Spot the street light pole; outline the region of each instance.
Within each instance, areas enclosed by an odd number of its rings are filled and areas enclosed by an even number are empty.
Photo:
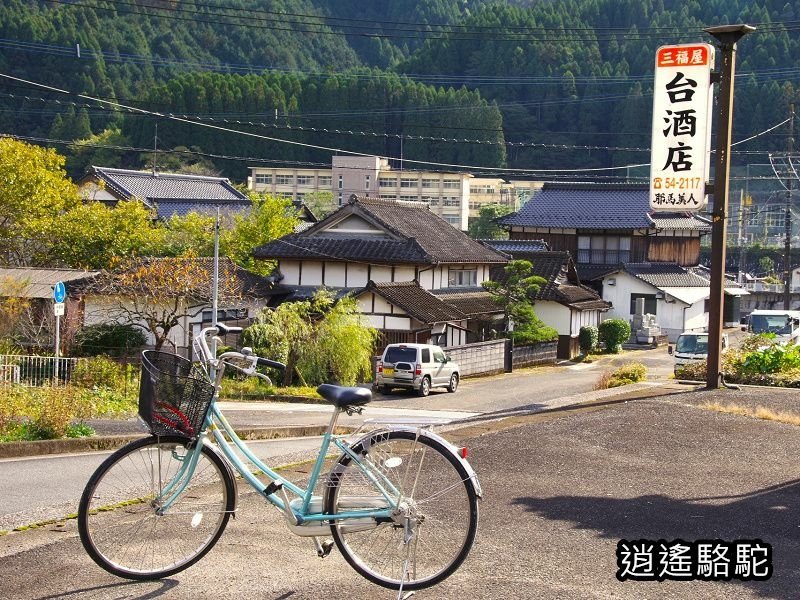
[[[732,122],[736,42],[745,35],[755,30],[752,26],[741,24],[714,27],[703,29],[720,43],[721,59],[719,78],[717,140],[713,192],[711,277],[710,286],[709,338],[706,385],[708,389],[718,389],[721,375],[721,345],[722,337],[727,225],[727,213],[730,166],[729,157]]]

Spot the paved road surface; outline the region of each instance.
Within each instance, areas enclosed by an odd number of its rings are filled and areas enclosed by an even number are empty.
[[[703,410],[679,395],[601,405],[596,408],[536,415],[504,421],[501,429],[461,434],[485,489],[479,534],[473,552],[458,573],[434,589],[417,595],[420,599],[636,599],[795,599],[800,585],[800,521],[796,508],[800,503],[800,474],[795,449],[800,447],[800,427]],[[165,598],[254,598],[270,600],[341,598],[388,599],[397,597],[359,578],[336,552],[323,561],[315,557],[309,541],[288,536],[279,514],[252,495],[245,493],[238,514],[215,549],[200,564],[163,582],[133,583],[113,578],[94,566],[81,549],[73,522],[0,537],[0,574],[6,599],[80,598],[86,600]],[[759,539],[773,545],[775,574],[766,582],[620,582],[615,578],[617,541],[638,539],[705,540]],[[736,400],[736,392],[719,392],[719,399]],[[800,392],[788,401],[800,409]]]

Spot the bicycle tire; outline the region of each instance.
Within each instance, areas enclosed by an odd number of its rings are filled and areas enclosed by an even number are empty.
[[[151,580],[163,578],[188,568],[211,550],[223,532],[235,507],[235,484],[224,460],[214,451],[204,446],[195,468],[186,487],[165,513],[158,515],[157,501],[166,484],[173,480],[184,459],[192,449],[194,442],[179,436],[155,436],[131,442],[108,457],[92,475],[81,497],[78,513],[78,524],[81,543],[94,562],[107,571],[122,578],[137,580]]]
[[[364,525],[363,518],[356,521],[345,519],[331,521],[331,531],[334,541],[347,562],[361,575],[375,584],[391,589],[412,591],[436,585],[456,571],[468,555],[476,535],[478,520],[478,506],[476,492],[463,465],[438,441],[426,436],[417,436],[413,431],[394,430],[377,432],[351,448],[355,454],[378,470],[396,486],[410,511],[408,520],[413,520],[413,543],[404,543],[405,527],[396,521]],[[354,508],[354,504],[363,503],[365,507],[374,507],[382,500],[385,507],[388,503],[358,465],[346,453],[339,460],[329,475],[324,496],[325,512],[334,515]]]

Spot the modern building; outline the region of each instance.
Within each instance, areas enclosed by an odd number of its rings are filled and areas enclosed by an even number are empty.
[[[482,205],[497,204],[516,210],[521,206],[520,199],[527,199],[541,187],[541,182],[521,181],[508,182],[500,178],[480,178],[464,172],[442,172],[393,169],[387,159],[373,156],[333,156],[331,168],[252,167],[248,183],[249,189],[302,201],[313,192],[332,192],[337,206],[345,205],[351,195],[392,200],[424,202],[430,206],[430,210],[458,229],[467,230],[469,217],[476,218]]]

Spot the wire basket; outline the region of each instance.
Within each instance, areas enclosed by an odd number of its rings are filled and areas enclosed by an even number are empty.
[[[175,354],[152,350],[147,350],[142,353],[142,368],[139,395],[139,415],[154,435],[172,435],[176,434],[192,437],[197,436],[201,430],[214,395],[214,386],[192,362]]]

